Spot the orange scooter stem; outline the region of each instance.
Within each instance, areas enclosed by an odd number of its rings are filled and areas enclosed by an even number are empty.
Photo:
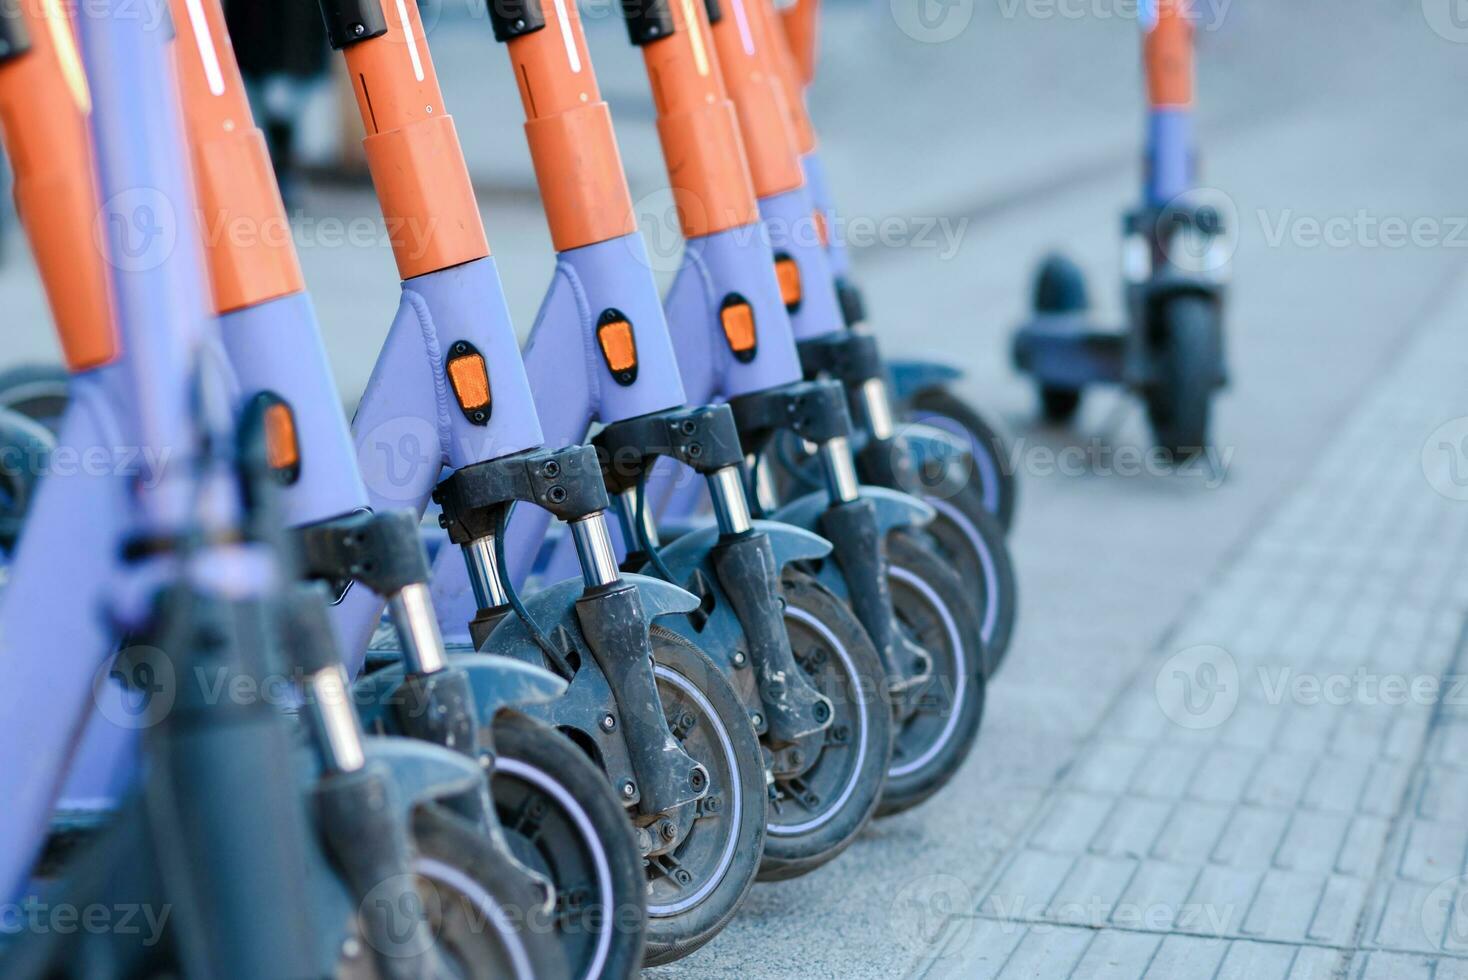
[[[343,51],[366,132],[364,149],[401,277],[408,279],[489,256],[490,251],[453,120],[446,110],[416,3],[381,2],[385,33],[348,45]]]
[[[238,67],[232,53],[222,9],[217,1],[191,5],[182,0],[171,0],[172,16],[191,28],[179,36],[195,42],[174,44],[185,125],[188,131],[200,223],[214,296],[215,310],[221,314],[301,291],[305,286],[262,131],[255,126]]]
[[[13,4],[5,16],[16,19],[10,27],[25,46],[13,45],[0,65],[0,130],[14,170],[14,197],[50,306],[67,365],[75,373],[111,363],[119,354],[119,340],[112,314],[108,268],[101,251],[95,225],[101,212],[88,127],[90,96],[70,22],[60,4],[26,2]]]
[[[560,252],[618,238],[637,230],[632,205],[607,103],[602,100],[575,5],[565,0],[542,4],[545,28],[507,40],[507,46],[526,114],[525,130],[554,248]]]

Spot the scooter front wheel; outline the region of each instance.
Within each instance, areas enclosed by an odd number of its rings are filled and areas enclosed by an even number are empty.
[[[556,937],[567,959],[567,976],[576,980],[614,980],[636,976],[641,964],[646,916],[645,888],[641,857],[623,808],[600,770],[570,739],[542,724],[514,713],[502,713],[495,721],[493,731],[496,754],[490,792],[511,853],[526,867],[544,876],[555,887],[555,906],[540,930]]]
[[[910,536],[936,553],[955,572],[978,623],[984,650],[984,669],[987,677],[997,670],[1010,646],[1018,609],[1017,582],[1003,529],[984,505],[979,487],[970,480],[950,493],[923,494],[922,499],[935,509],[935,518],[925,527],[899,531],[898,535]]]
[[[939,428],[963,440],[972,455],[978,487],[984,507],[995,517],[1006,533],[1012,528],[1017,499],[1017,486],[1005,441],[972,406],[946,388],[937,386],[918,390],[910,400],[909,420]]]
[[[432,936],[440,958],[452,975],[470,980],[541,980],[567,976],[565,953],[550,933],[535,928],[525,889],[488,870],[498,862],[483,862],[477,857],[494,844],[484,839],[478,827],[446,808],[431,805],[417,809],[412,825],[416,853],[412,864],[427,921],[427,934]],[[349,976],[378,976],[378,971],[346,971]]]
[[[687,754],[706,767],[710,784],[700,800],[662,817],[635,818],[653,845],[644,860],[648,907],[646,964],[657,965],[684,957],[712,939],[730,920],[755,880],[765,842],[766,808],[765,771],[758,739],[742,702],[717,665],[686,639],[656,624],[650,628],[656,684],[668,726]],[[665,820],[672,821],[673,843],[664,846],[657,837]]]
[[[977,623],[961,582],[939,556],[917,541],[897,533],[888,538],[889,585],[898,626],[931,657],[931,672],[918,690],[904,693],[904,701],[912,707],[898,714],[892,756],[878,815],[897,813],[917,805],[941,788],[955,775],[976,739],[982,718],[986,690],[985,657]]]
[[[809,872],[842,852],[872,817],[880,799],[891,754],[892,717],[882,693],[884,676],[880,657],[853,611],[810,576],[791,568],[782,574],[785,622],[796,661],[809,680],[833,705],[829,727],[773,752],[765,850],[759,876],[761,880],[783,880]]]
[[[1211,401],[1221,373],[1221,350],[1217,307],[1213,301],[1201,295],[1183,294],[1170,298],[1158,313],[1155,359],[1158,375],[1147,393],[1147,408],[1157,444],[1177,461],[1185,461],[1204,451],[1208,447]]]
[[[45,426],[53,435],[58,434],[61,420],[69,400],[70,375],[59,365],[37,364],[24,364],[0,372],[0,407],[15,411]]]

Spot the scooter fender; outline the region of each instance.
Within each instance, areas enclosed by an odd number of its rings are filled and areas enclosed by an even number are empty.
[[[567,685],[565,681],[544,668],[513,658],[464,653],[449,655],[448,667],[463,670],[469,678],[480,725],[489,725],[500,710],[550,702],[565,693]],[[364,726],[370,730],[378,727],[391,707],[399,703],[401,696],[397,693],[404,679],[404,668],[400,662],[360,678],[354,685],[354,694]]]
[[[672,544],[660,550],[659,555],[676,582],[697,582],[717,598],[705,618],[696,623],[693,616],[680,617],[667,623],[669,628],[695,643],[723,669],[750,712],[758,735],[769,730],[771,712],[766,712],[758,681],[755,657],[747,657],[737,664],[732,654],[745,645],[747,637],[735,604],[723,591],[712,552],[718,545],[720,535],[716,527],[704,526],[679,538]],[[833,551],[830,542],[810,531],[774,521],[756,520],[752,528],[765,534],[770,546],[776,568],[781,569],[794,562],[821,559]]]
[[[524,602],[527,614],[552,641],[563,631],[583,661],[563,695],[551,701],[524,707],[525,714],[555,728],[575,730],[583,747],[591,747],[595,759],[618,791],[624,805],[638,804],[642,791],[636,780],[622,726],[609,731],[597,722],[616,705],[612,690],[582,634],[576,606],[586,587],[580,578],[569,579],[539,592]],[[675,585],[641,575],[626,574],[622,581],[636,585],[648,624],[661,617],[690,613],[700,605],[697,597]],[[500,654],[543,668],[544,656],[519,617],[511,615],[501,621],[482,646],[485,653]]]
[[[879,531],[884,535],[897,528],[926,526],[935,517],[935,510],[930,505],[909,494],[881,487],[862,485],[859,492],[862,498],[873,501]],[[771,515],[772,520],[814,532],[819,530],[821,515],[830,503],[826,491],[813,491],[782,506]]]
[[[929,360],[913,359],[887,359],[890,384],[895,398],[904,404],[921,391],[946,385],[961,379],[964,375],[961,370],[944,363]]]
[[[830,542],[809,530],[773,520],[757,520],[752,522],[755,529],[764,533],[770,541],[777,565],[782,568],[794,562],[823,558],[833,550]],[[718,529],[713,526],[705,526],[684,534],[659,551],[659,555],[676,580],[684,581],[706,562],[708,555],[719,539]]]
[[[364,741],[368,764],[383,767],[399,792],[397,801],[405,821],[410,820],[413,811],[418,805],[432,801],[459,798],[480,792],[483,786],[484,772],[477,761],[457,751],[419,740],[390,736],[368,736]]]

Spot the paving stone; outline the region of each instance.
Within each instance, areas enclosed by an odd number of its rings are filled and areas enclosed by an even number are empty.
[[[1163,940],[1161,936],[1112,930],[1104,930],[1098,932],[1071,975],[1071,980],[1134,980],[1142,975],[1156,954]]]
[[[1042,820],[1029,842],[1031,847],[1072,854],[1084,851],[1117,803],[1116,796],[1085,793],[1066,793],[1056,800],[1055,804]]]
[[[1307,946],[1296,948],[1296,954],[1288,976],[1290,980],[1334,980],[1343,975],[1346,967],[1346,954],[1339,950]]]
[[[1149,854],[1172,813],[1173,805],[1166,801],[1122,796],[1092,840],[1089,848],[1095,853],[1142,858]]]
[[[1050,902],[1046,917],[1063,923],[1101,928],[1106,925],[1140,864],[1138,860],[1086,855],[1077,860],[1070,873]]]
[[[1365,881],[1349,877],[1331,876],[1326,881],[1307,933],[1307,938],[1312,941],[1339,946],[1347,945],[1354,940],[1368,895],[1368,887]]]
[[[1294,947],[1245,941],[1235,941],[1230,946],[1213,980],[1286,980],[1290,974],[1295,954]]]
[[[1357,980],[1432,980],[1435,961],[1425,957],[1393,953],[1374,952],[1366,955],[1356,976]]]
[[[1147,980],[1176,980],[1183,977],[1211,977],[1221,963],[1231,944],[1227,940],[1170,935],[1165,938],[1143,977]]]
[[[1411,825],[1398,873],[1403,879],[1434,884],[1462,873],[1467,842],[1462,822],[1441,822],[1426,820],[1413,820]]]
[[[1254,937],[1292,943],[1304,942],[1317,910],[1325,883],[1323,876],[1304,873],[1274,870],[1266,872],[1241,924],[1241,932]]]
[[[1186,801],[1176,805],[1152,847],[1151,856],[1162,860],[1200,864],[1206,861],[1219,840],[1232,814],[1232,810],[1227,806]]]
[[[1175,925],[1180,931],[1222,936],[1238,935],[1241,931],[1244,920],[1261,884],[1262,875],[1257,872],[1246,872],[1210,865],[1203,868],[1193,889],[1184,904]]]
[[[1391,825],[1386,819],[1372,816],[1358,816],[1352,819],[1345,842],[1340,851],[1335,870],[1342,874],[1364,877],[1374,874],[1378,863],[1385,848]]]
[[[1279,868],[1298,871],[1330,872],[1336,868],[1337,859],[1352,823],[1351,818],[1343,814],[1300,810],[1292,813],[1289,825],[1274,857],[1274,862]]]
[[[999,980],[1030,980],[1037,977],[1065,977],[1071,973],[1084,955],[1095,934],[1092,930],[1055,927],[1032,927],[1015,949],[998,976]]]
[[[1234,810],[1220,838],[1214,847],[1210,856],[1212,861],[1238,868],[1263,869],[1270,867],[1290,822],[1290,815],[1282,811],[1249,807],[1239,807]]]

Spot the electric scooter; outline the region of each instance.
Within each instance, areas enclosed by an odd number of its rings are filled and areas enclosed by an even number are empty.
[[[916,592],[882,589],[885,580],[905,574],[930,585],[929,595],[946,588],[956,623],[966,616],[959,583],[920,550],[885,548],[882,518],[898,523],[926,519],[926,509],[910,498],[856,487],[849,447],[850,423],[839,384],[803,381],[782,289],[779,261],[764,230],[738,119],[724,85],[718,50],[703,5],[654,4],[626,13],[631,40],[642,50],[652,88],[670,184],[687,247],[665,303],[686,392],[693,402],[728,400],[737,437],[714,443],[741,444],[755,468],[772,431],[798,431],[818,448],[835,492],[802,517],[806,527],[826,535],[832,543],[790,554],[805,561],[786,570],[786,598],[838,596],[849,601],[856,617],[835,636],[851,638],[812,647],[792,623],[792,644],[806,651],[803,667],[848,673],[847,688],[860,678],[853,652],[874,644],[878,689],[891,694],[899,719],[878,719],[873,699],[840,706],[843,715],[824,740],[766,737],[774,780],[771,808],[765,877],[784,877],[827,861],[862,826],[845,813],[865,814],[880,790],[883,807],[899,808],[923,777],[905,767],[925,753],[914,744],[909,705],[935,697],[955,648],[977,643],[977,632],[922,647],[900,625]],[[683,478],[689,468],[704,474],[717,465],[706,456],[653,474],[643,499],[626,471],[623,514],[631,551],[711,600],[701,612],[711,622],[730,613],[714,585],[727,570],[708,560],[708,546],[729,523],[725,505],[712,498],[716,527],[688,533],[660,550],[654,514],[665,521],[686,519],[700,501],[699,482]],[[863,743],[850,737],[875,726],[895,729],[896,781],[887,789],[861,769],[881,771],[886,751],[860,751]],[[969,703],[928,703],[928,711],[962,716],[976,728],[984,698],[982,680],[962,686]],[[797,541],[781,522],[764,522],[772,541]],[[624,456],[603,434],[596,439],[625,470]],[[917,616],[944,614],[925,604]],[[690,628],[708,629],[704,619],[694,618]]]
[[[828,377],[842,382],[858,426],[856,450],[857,473],[863,483],[913,493],[934,508],[935,518],[922,527],[903,531],[940,556],[972,590],[988,659],[984,669],[992,673],[1008,650],[1017,609],[1017,592],[1002,526],[985,506],[973,459],[963,447],[936,429],[907,425],[899,427],[887,387],[887,371],[875,338],[869,331],[846,328],[831,263],[827,223],[811,197],[802,161],[815,151],[815,134],[794,76],[794,67],[770,0],[742,0],[713,23],[720,45],[725,77],[743,122],[773,113],[785,116],[785,124],[745,125],[745,138],[752,162],[766,154],[795,159],[783,182],[759,189],[761,214],[775,247],[804,371],[808,378]],[[778,442],[776,457],[788,485],[819,487],[820,480],[798,441]]]
[[[580,445],[588,418],[568,427],[567,406],[583,398],[564,369],[567,351],[589,356],[565,271],[554,296],[572,305],[575,334],[544,338],[521,358],[450,115],[444,109],[421,21],[413,4],[322,3],[330,41],[346,57],[366,134],[364,146],[403,281],[403,301],[353,421],[357,452],[373,507],[390,503],[422,511],[431,495],[441,508],[439,522],[456,548],[438,549],[432,593],[444,635],[469,637],[478,650],[547,667],[570,684],[565,696],[526,712],[559,730],[597,763],[631,819],[643,864],[632,892],[618,891],[616,907],[647,898],[647,960],[669,960],[696,948],[726,922],[753,878],[763,843],[764,778],[755,734],[733,688],[700,649],[655,624],[657,618],[686,613],[698,600],[669,583],[620,574],[604,512],[609,504],[594,450]],[[576,543],[580,574],[521,601],[514,569],[527,564],[552,516],[563,523]],[[641,312],[636,294],[607,279],[601,288],[617,291],[621,328],[606,319],[601,337],[618,358]],[[348,594],[341,607],[360,643],[370,632],[381,604]],[[539,847],[534,824],[505,820],[512,846],[529,853]],[[564,201],[570,222],[598,220],[594,196]],[[629,398],[604,400],[635,415],[656,409],[639,390]],[[645,341],[635,349],[649,373],[659,366],[655,345]],[[611,970],[635,969],[636,958],[620,943]],[[595,247],[562,264],[598,262]],[[553,371],[534,368],[537,355],[555,359]],[[538,105],[550,112],[557,93],[546,92]],[[602,173],[591,159],[577,180]],[[622,242],[602,249],[626,254]]]
[[[62,428],[63,443],[99,458],[130,445],[152,453],[141,468],[116,461],[96,480],[53,474],[43,483],[0,613],[25,641],[36,641],[35,621],[15,614],[17,597],[35,602],[34,584],[47,585],[46,547],[64,543],[55,517],[78,489],[97,490],[88,529],[110,532],[71,544],[103,559],[111,601],[69,611],[73,618],[105,620],[135,641],[107,666],[98,650],[58,646],[42,677],[28,678],[23,654],[8,657],[19,699],[5,706],[6,737],[29,746],[28,760],[0,769],[7,799],[3,886],[8,898],[25,893],[52,799],[93,697],[100,709],[88,734],[111,733],[112,760],[126,762],[140,741],[150,752],[134,801],[113,823],[111,845],[95,848],[57,894],[74,909],[114,895],[178,917],[145,942],[136,930],[91,931],[79,942],[48,928],[12,934],[6,976],[179,972],[200,976],[322,975],[355,970],[383,976],[556,976],[558,947],[508,923],[493,893],[502,883],[476,864],[475,839],[410,822],[442,801],[467,799],[483,783],[477,765],[459,755],[413,741],[362,739],[318,599],[280,590],[276,551],[262,539],[250,496],[242,496],[230,385],[206,311],[201,255],[187,215],[193,210],[167,58],[169,30],[104,4],[80,20],[84,59],[59,8],[26,7],[4,13],[0,88],[23,201],[35,175],[62,205],[49,213],[26,210],[27,228],[103,200],[96,246],[90,221],[69,227],[77,249],[66,254],[75,283],[100,287],[89,303],[59,319],[65,347],[83,368]],[[308,739],[294,747],[285,716],[259,692],[283,635],[303,682]],[[143,711],[119,700],[115,677],[133,684]],[[91,110],[99,176],[91,177],[86,123]],[[459,924],[423,915],[420,895]],[[68,610],[42,602],[59,633]],[[37,248],[38,262],[61,254]]]
[[[957,445],[971,457],[974,479],[958,492],[974,495],[1007,532],[1013,523],[1018,489],[1005,440],[978,410],[951,389],[963,376],[962,370],[943,361],[884,357],[892,400],[905,425],[904,431],[920,453],[931,454],[935,470],[952,448],[934,441],[929,429],[936,428],[958,440]],[[864,329],[867,319],[865,299],[855,281],[829,181],[818,146],[811,140],[801,159],[812,202],[816,208],[817,230],[827,249],[846,326],[855,330]],[[785,75],[798,95],[814,82],[817,61],[819,0],[795,0],[778,11],[788,59]]]
[[[845,848],[868,821],[880,796],[892,731],[881,697],[885,677],[881,661],[852,611],[795,565],[830,553],[829,544],[804,530],[752,518],[742,472],[745,460],[735,414],[728,405],[710,405],[726,359],[716,350],[706,358],[692,357],[687,340],[702,348],[714,329],[739,368],[743,387],[755,390],[800,380],[793,347],[775,332],[756,340],[763,318],[782,309],[768,251],[747,250],[742,236],[759,228],[732,108],[725,96],[703,11],[660,3],[624,11],[631,40],[642,52],[654,93],[665,154],[682,178],[674,189],[692,246],[685,253],[683,271],[663,304],[686,397],[693,407],[608,424],[595,438],[606,480],[620,506],[624,564],[679,584],[701,599],[696,613],[669,627],[719,653],[719,663],[740,690],[765,752],[769,802],[762,879],[788,878],[824,864]],[[657,526],[670,494],[708,495],[714,524],[662,547]],[[649,269],[629,269],[646,281]]]
[[[570,964],[598,977],[628,975],[640,959],[643,912],[636,845],[617,798],[592,762],[559,734],[515,709],[563,694],[566,682],[549,672],[509,658],[446,653],[427,589],[429,569],[415,513],[398,509],[373,510],[358,469],[357,457],[329,370],[262,135],[254,124],[218,0],[173,1],[182,102],[221,334],[245,402],[264,420],[268,462],[285,524],[291,527],[303,574],[328,585],[334,598],[356,587],[387,603],[399,650],[397,667],[359,685],[361,712],[370,731],[411,736],[456,750],[476,762],[494,785],[493,806],[471,815],[505,876],[541,876],[554,889],[557,904],[544,932],[560,940]],[[521,822],[534,812],[535,834],[516,834],[513,854],[502,824]],[[521,921],[533,921],[539,907],[514,908]]]
[[[1043,417],[1060,425],[1074,419],[1087,385],[1119,384],[1143,399],[1157,446],[1181,463],[1209,447],[1212,398],[1226,382],[1223,329],[1227,252],[1226,229],[1219,211],[1195,194],[1193,28],[1182,0],[1162,0],[1144,7],[1143,59],[1149,108],[1143,203],[1124,217],[1123,272],[1127,321],[1121,330],[1098,326],[1090,318],[1085,280],[1077,265],[1060,255],[1050,255],[1041,264],[1033,289],[1034,317],[1014,334],[1012,353],[1015,365],[1035,380]]]

